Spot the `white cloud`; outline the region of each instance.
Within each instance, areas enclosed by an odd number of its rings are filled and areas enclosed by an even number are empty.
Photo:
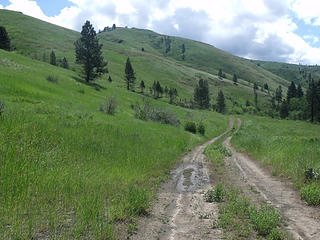
[[[49,19],[43,12],[39,6],[38,6],[36,1],[24,0],[9,0],[10,4],[4,9],[19,11],[23,12],[23,13],[40,19],[48,21]]]
[[[47,17],[33,0],[10,0],[10,5],[6,8],[19,11],[24,13],[65,27],[74,29],[79,31],[85,20],[90,20],[96,28],[101,29],[114,23],[119,26],[147,28],[166,34],[176,35],[206,42],[237,55],[258,59],[319,64],[320,60],[317,56],[320,50],[310,45],[320,40],[315,36],[311,38],[295,34],[297,27],[291,15],[295,15],[307,23],[320,25],[320,9],[317,5],[317,0],[229,0],[222,1],[218,0],[112,0],[105,1],[97,0],[69,0],[74,6],[64,8],[57,16]]]
[[[303,20],[307,24],[320,25],[320,10],[319,1],[317,0],[292,0],[291,5],[291,10],[296,14],[298,18]]]

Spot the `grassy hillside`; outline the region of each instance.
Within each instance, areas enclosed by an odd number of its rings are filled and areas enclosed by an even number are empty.
[[[181,125],[177,127],[135,119],[131,105],[142,100],[142,96],[117,87],[116,83],[98,82],[103,87],[100,91],[76,81],[77,75],[73,72],[12,53],[0,51],[0,99],[6,101],[5,113],[0,119],[0,206],[0,235],[2,239],[15,238],[21,239],[36,237],[67,239],[76,238],[108,239],[114,237],[114,227],[118,221],[130,222],[132,218],[144,211],[152,197],[152,190],[166,175],[179,156],[194,146],[223,131],[228,123],[227,117],[210,112],[187,110],[151,99],[151,104],[174,114],[181,121]],[[188,120],[205,123],[207,131],[204,137],[183,131],[183,123]],[[100,105],[107,96],[115,96],[119,106],[114,116],[102,114],[99,110]],[[59,79],[57,83],[46,81],[48,74]]]
[[[212,103],[214,104],[218,91],[222,88],[227,97],[230,112],[236,103],[243,106],[247,100],[253,103],[253,83],[257,83],[260,87],[267,82],[272,92],[280,84],[288,87],[288,82],[277,76],[265,70],[248,60],[224,52],[209,45],[190,40],[174,37],[168,37],[146,30],[122,28],[109,32],[103,32],[98,35],[103,45],[104,54],[109,63],[110,74],[118,86],[124,86],[123,74],[126,57],[130,56],[137,75],[138,84],[142,79],[148,87],[152,86],[153,81],[160,81],[161,85],[177,88],[182,101],[192,99],[193,89],[199,78],[206,79],[210,82]],[[74,62],[74,41],[79,37],[79,33],[26,16],[20,13],[0,9],[0,24],[6,27],[12,40],[13,45],[17,52],[36,59],[48,61],[51,50],[55,50],[58,60],[67,57],[72,70],[79,71],[79,67]],[[267,94],[259,91],[259,98],[262,104],[267,103]],[[220,67],[226,75],[226,79],[220,79],[216,76]],[[232,77],[235,72],[239,77],[239,85],[235,86],[232,81]],[[184,42],[186,47],[185,60],[182,62],[181,46]],[[167,47],[164,39],[170,39],[170,51],[166,52]]]

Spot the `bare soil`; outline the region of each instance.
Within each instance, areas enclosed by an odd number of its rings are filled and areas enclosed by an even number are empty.
[[[210,163],[205,161],[204,149],[224,135],[233,127],[233,120],[230,120],[229,128],[224,133],[200,146],[199,146],[183,157],[179,166],[172,171],[170,180],[165,183],[161,188],[158,196],[153,205],[149,215],[140,219],[138,232],[129,239],[142,240],[165,239],[173,240],[212,239],[222,239],[222,230],[211,227],[218,217],[218,208],[217,204],[208,203],[204,201],[204,195],[207,190],[213,188],[214,186],[209,177],[210,169]]]

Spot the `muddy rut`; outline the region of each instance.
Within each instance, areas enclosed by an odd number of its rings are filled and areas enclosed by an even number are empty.
[[[298,193],[294,190],[288,181],[282,181],[278,178],[271,176],[269,172],[260,167],[258,163],[244,154],[236,152],[230,143],[231,137],[227,137],[223,144],[232,154],[229,167],[234,167],[239,170],[241,178],[247,185],[254,186],[258,191],[260,196],[279,210],[286,221],[285,228],[288,233],[295,239],[318,240],[320,239],[320,218],[319,209],[313,207],[309,207],[301,201]],[[238,129],[240,128],[242,120],[238,119]]]
[[[229,126],[226,131],[217,137],[196,148],[182,158],[180,165],[171,172],[171,179],[162,186],[159,193],[158,198],[153,205],[150,215],[142,218],[139,222],[139,231],[129,239],[142,240],[164,239],[175,240],[210,239],[222,239],[222,230],[212,228],[213,221],[217,220],[218,214],[218,209],[217,205],[204,202],[204,193],[209,189],[213,187],[209,177],[210,168],[209,163],[205,161],[205,157],[203,153],[204,149],[230,131],[233,125],[233,120],[230,120]]]

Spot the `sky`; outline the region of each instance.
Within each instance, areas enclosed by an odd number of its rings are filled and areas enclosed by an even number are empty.
[[[86,20],[90,20],[96,30],[101,29],[114,23],[118,26],[124,26],[149,29],[162,34],[178,36],[200,41],[207,43],[236,55],[252,59],[307,64],[320,64],[320,0],[192,0],[50,0],[0,0],[0,8],[19,11],[25,14],[71,29],[79,31]]]

